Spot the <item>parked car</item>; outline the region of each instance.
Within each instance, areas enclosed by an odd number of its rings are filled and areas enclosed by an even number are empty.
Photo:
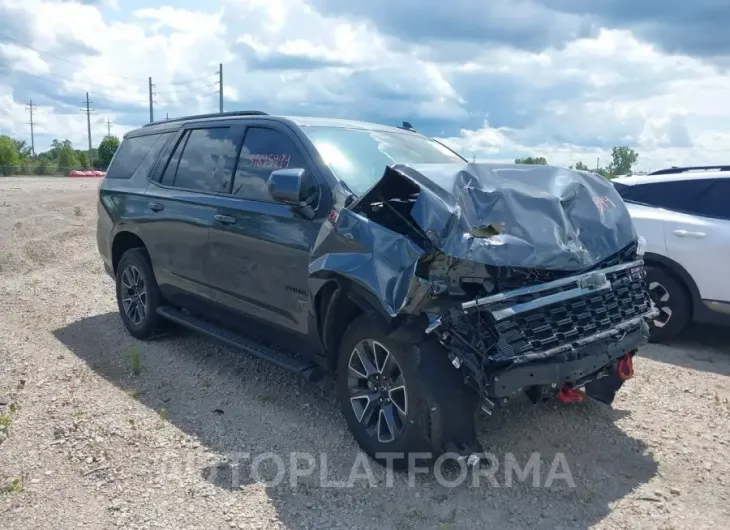
[[[168,321],[196,330],[314,380],[326,372],[336,373],[338,399],[349,428],[364,451],[383,461],[385,453],[454,452],[472,460],[479,447],[474,431],[474,416],[479,407],[487,412],[523,391],[535,402],[554,396],[566,403],[581,401],[585,394],[610,404],[623,382],[633,374],[632,356],[649,335],[647,320],[653,316],[636,234],[625,206],[611,184],[597,175],[546,166],[471,164],[441,143],[403,127],[319,118],[288,118],[245,111],[172,120],[148,125],[126,135],[100,187],[97,241],[106,269],[114,277],[121,320],[134,338],[147,339]]]
[[[675,337],[691,320],[719,324],[730,324],[730,283],[727,279],[730,255],[730,166],[708,166],[704,167],[676,167],[657,171],[647,175],[616,178],[613,183],[627,205],[637,231],[646,241],[645,261],[647,266],[647,278],[652,299],[661,313],[652,321],[651,340],[660,341]]]

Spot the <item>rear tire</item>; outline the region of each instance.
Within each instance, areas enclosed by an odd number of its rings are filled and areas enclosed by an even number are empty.
[[[417,345],[399,342],[393,339],[376,316],[365,314],[354,320],[343,335],[339,354],[337,376],[337,392],[343,414],[353,436],[363,451],[380,463],[387,463],[389,453],[395,468],[407,467],[410,455],[419,452],[418,459],[430,460],[453,447],[471,447],[476,453],[480,450],[474,434],[475,396],[464,385],[457,370],[449,362],[445,352],[441,348],[425,351],[426,344]]]
[[[660,314],[650,324],[650,334],[649,341],[654,342],[661,342],[671,339],[681,332],[688,323],[691,316],[691,302],[686,288],[672,275],[663,268],[648,265],[646,280],[650,295]]]
[[[143,340],[152,338],[158,331],[160,320],[156,312],[157,308],[160,304],[161,296],[146,250],[141,248],[133,248],[124,253],[117,267],[116,280],[116,292],[119,311],[123,322],[130,334],[136,338]]]

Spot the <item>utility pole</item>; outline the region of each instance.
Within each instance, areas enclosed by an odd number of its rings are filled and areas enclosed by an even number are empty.
[[[600,163],[599,165],[600,158],[598,156],[597,159],[596,171],[597,173],[600,167]]]
[[[31,134],[31,152],[33,157],[35,156],[34,141],[34,130],[33,113],[36,107],[33,103],[31,98],[26,109],[29,110],[30,116],[30,122],[29,122]]]
[[[153,98],[153,86],[152,79],[153,78],[149,77],[149,105],[150,119],[150,123],[154,122]]]
[[[106,136],[111,137],[111,123],[110,119],[107,119],[108,135]]]
[[[223,107],[223,100],[224,96],[223,87],[223,66],[221,62],[219,65],[219,82],[218,80],[219,86],[219,112],[222,113],[224,112]]]
[[[87,114],[87,121],[88,143],[88,149],[89,163],[92,159],[92,142],[91,135],[90,118],[90,114],[96,110],[90,108],[90,104],[94,102],[89,100],[89,94],[90,93],[86,92],[86,99],[85,103],[86,107],[85,109],[80,109]]]

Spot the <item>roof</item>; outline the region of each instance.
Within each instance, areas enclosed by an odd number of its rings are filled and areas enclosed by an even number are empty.
[[[412,132],[402,128],[374,123],[351,120],[332,118],[310,117],[286,116],[282,117],[289,120],[301,127],[317,126],[320,127],[331,127],[377,131],[398,133],[411,134]]]
[[[618,177],[612,180],[613,182],[629,186],[633,185],[655,183],[679,181],[725,178],[730,178],[730,172],[724,171],[698,170],[696,171],[687,171],[679,173],[640,175]]]
[[[406,134],[418,134],[414,131],[410,131],[401,127],[397,127],[373,123],[351,120],[331,118],[290,116],[271,116],[258,111],[234,111],[217,114],[195,115],[148,123],[139,128],[129,132],[128,135],[148,134],[152,132],[162,132],[166,130],[175,130],[185,123],[205,120],[265,118],[275,121],[289,121],[300,127],[333,127]]]

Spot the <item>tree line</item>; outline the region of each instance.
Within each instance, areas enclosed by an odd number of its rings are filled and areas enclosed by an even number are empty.
[[[614,176],[631,174],[639,156],[636,151],[627,146],[616,146],[612,148],[611,162],[604,168],[602,167],[590,168],[580,160],[573,166],[571,164],[570,169],[595,172],[609,179],[616,177]],[[516,164],[548,165],[548,163],[545,157],[525,157],[515,159]]]
[[[33,155],[31,147],[23,140],[18,140],[6,135],[0,135],[0,175],[4,176],[15,175],[64,175],[73,170],[88,170],[93,169],[106,170],[120,143],[119,138],[113,135],[104,137],[97,148],[92,149],[90,154],[87,150],[74,149],[72,142],[68,139],[62,140],[54,139],[49,150]]]

